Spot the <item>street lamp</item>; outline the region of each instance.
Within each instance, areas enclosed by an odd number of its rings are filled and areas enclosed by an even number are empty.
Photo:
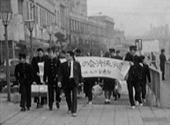
[[[0,0],[0,12],[2,20],[2,22],[4,26],[5,34],[4,33],[5,38],[5,42],[6,54],[6,77],[8,92],[7,100],[10,101],[11,101],[11,99],[10,92],[11,94],[10,87],[10,76],[9,61],[9,53],[8,38],[8,33],[7,28],[11,20],[12,16],[11,1],[9,0]]]
[[[28,29],[30,33],[30,45],[31,51],[30,62],[32,60],[33,56],[33,45],[32,40],[33,40],[32,36],[35,23],[34,20],[29,20],[25,21],[25,24]]]
[[[50,24],[52,25],[47,26],[47,32],[49,36],[49,45],[51,48],[52,44],[52,36],[54,33],[54,29],[56,25],[55,23]]]

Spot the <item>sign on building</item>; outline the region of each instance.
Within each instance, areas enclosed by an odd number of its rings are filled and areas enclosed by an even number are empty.
[[[137,48],[137,50],[142,50],[142,39],[136,39],[135,42],[135,44]]]

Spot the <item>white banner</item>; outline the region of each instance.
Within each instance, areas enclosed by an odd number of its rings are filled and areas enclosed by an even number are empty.
[[[82,76],[85,78],[90,77],[101,77],[112,78],[116,79],[123,80],[128,71],[130,67],[129,62],[128,62],[121,60],[114,59],[110,58],[100,57],[76,57],[76,60],[80,63],[82,72]],[[40,76],[42,76],[44,72],[44,65],[42,62],[40,66],[39,64],[40,74]],[[67,61],[64,59],[59,60],[62,62],[63,62]]]
[[[80,61],[82,73],[83,78],[84,77],[105,77],[117,79],[124,79],[124,78],[128,71],[130,67],[129,62],[126,62],[122,60],[112,59],[113,58],[97,57],[76,57],[76,59],[79,63]]]

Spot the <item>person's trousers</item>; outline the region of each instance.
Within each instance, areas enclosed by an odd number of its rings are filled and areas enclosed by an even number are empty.
[[[61,96],[60,98],[61,90],[56,84],[55,88],[56,96],[56,102],[61,102]]]
[[[35,97],[35,101],[37,104],[37,105],[41,104],[39,105],[44,105],[44,102],[45,98],[43,97]]]
[[[160,66],[160,70],[162,71],[162,80],[165,80],[165,66]]]
[[[49,104],[49,108],[52,108],[54,100],[54,89],[55,89],[53,84],[48,83],[48,90]]]
[[[20,88],[21,86],[20,90],[21,88],[21,96],[20,107],[25,108],[25,107],[30,108],[31,106],[31,86],[29,85],[21,85]]]
[[[141,82],[141,86],[140,84],[141,87],[142,99],[146,99],[146,82]]]
[[[141,102],[140,91],[140,83],[138,86],[138,82],[136,82],[132,80],[127,80],[128,91],[129,95],[129,99],[131,106],[134,106],[135,104],[133,94],[133,88],[135,88],[135,99],[137,102],[138,100],[140,104],[142,101]]]
[[[72,113],[76,113],[77,111],[77,95],[78,89],[75,84],[74,80],[73,80],[70,82],[68,83],[73,85],[69,85],[65,88],[64,93],[65,91],[66,100],[68,108],[68,110],[72,112]]]

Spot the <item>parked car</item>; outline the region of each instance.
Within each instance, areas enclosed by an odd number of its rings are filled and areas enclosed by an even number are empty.
[[[15,81],[16,81],[15,78],[14,74],[15,66],[19,63],[19,59],[9,59],[10,74],[10,82],[14,84],[16,84]],[[4,62],[4,64],[0,66],[0,91],[3,89],[1,88],[5,86],[7,82],[6,81],[6,62]]]

